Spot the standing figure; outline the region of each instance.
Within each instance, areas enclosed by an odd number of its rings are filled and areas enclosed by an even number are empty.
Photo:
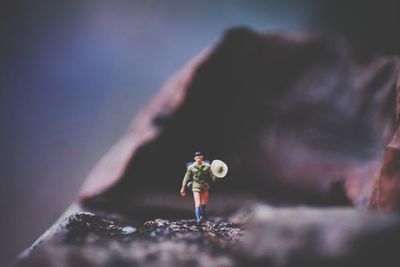
[[[183,179],[182,186],[180,192],[181,196],[187,196],[187,187],[188,183],[192,178],[192,183],[191,185],[193,193],[195,205],[196,224],[200,225],[204,215],[208,201],[209,195],[208,191],[210,187],[208,181],[215,181],[217,177],[213,173],[211,169],[211,165],[208,163],[203,161],[204,155],[200,152],[195,152],[194,157],[195,162],[189,165],[187,169],[186,173]]]

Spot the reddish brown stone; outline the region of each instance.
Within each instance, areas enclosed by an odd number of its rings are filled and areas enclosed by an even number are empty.
[[[399,108],[395,83],[398,78],[398,57],[369,56],[357,57],[346,42],[340,38],[316,35],[266,33],[262,35],[245,28],[236,28],[227,31],[225,35],[191,61],[169,80],[152,101],[136,118],[127,134],[106,154],[89,176],[81,191],[81,200],[86,204],[101,203],[114,209],[123,206],[130,207],[145,199],[166,194],[177,195],[183,174],[185,163],[191,160],[193,151],[200,150],[205,152],[210,159],[218,158],[224,160],[229,166],[229,177],[213,186],[213,190],[233,196],[244,193],[257,197],[282,202],[333,205],[349,204],[349,198],[356,204],[362,207],[366,206],[383,157],[385,147],[397,127]]]
[[[392,140],[386,149],[381,170],[380,171],[379,177],[376,181],[373,193],[370,200],[369,207],[371,209],[383,211],[387,212],[396,210],[400,210],[400,141],[399,130],[397,130]]]

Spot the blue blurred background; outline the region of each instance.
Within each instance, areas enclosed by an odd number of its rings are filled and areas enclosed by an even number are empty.
[[[387,53],[397,53],[400,46],[396,31],[399,24],[396,1],[381,2],[378,10],[372,1],[366,1],[361,8],[355,1],[348,1],[344,4],[337,1],[245,1],[241,0],[217,1],[138,0],[134,1],[21,1],[12,0],[0,2],[0,176],[1,180],[0,195],[0,266],[6,265],[48,228],[77,196],[79,188],[87,174],[100,158],[124,132],[137,111],[146,104],[167,78],[231,26],[246,25],[258,31],[270,30],[331,32],[347,36],[363,49]]]

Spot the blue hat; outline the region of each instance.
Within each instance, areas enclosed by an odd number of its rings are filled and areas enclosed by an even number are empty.
[[[194,157],[199,156],[204,156],[203,153],[199,152],[201,151],[197,151],[194,153]]]

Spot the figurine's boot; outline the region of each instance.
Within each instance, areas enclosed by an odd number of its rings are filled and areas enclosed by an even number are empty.
[[[197,206],[199,207],[195,207],[195,208],[196,224],[199,225],[201,224],[202,214],[201,212],[202,210],[201,206]]]
[[[205,217],[206,206],[208,205],[204,204],[199,206],[202,208],[201,209],[201,213],[202,217]]]

